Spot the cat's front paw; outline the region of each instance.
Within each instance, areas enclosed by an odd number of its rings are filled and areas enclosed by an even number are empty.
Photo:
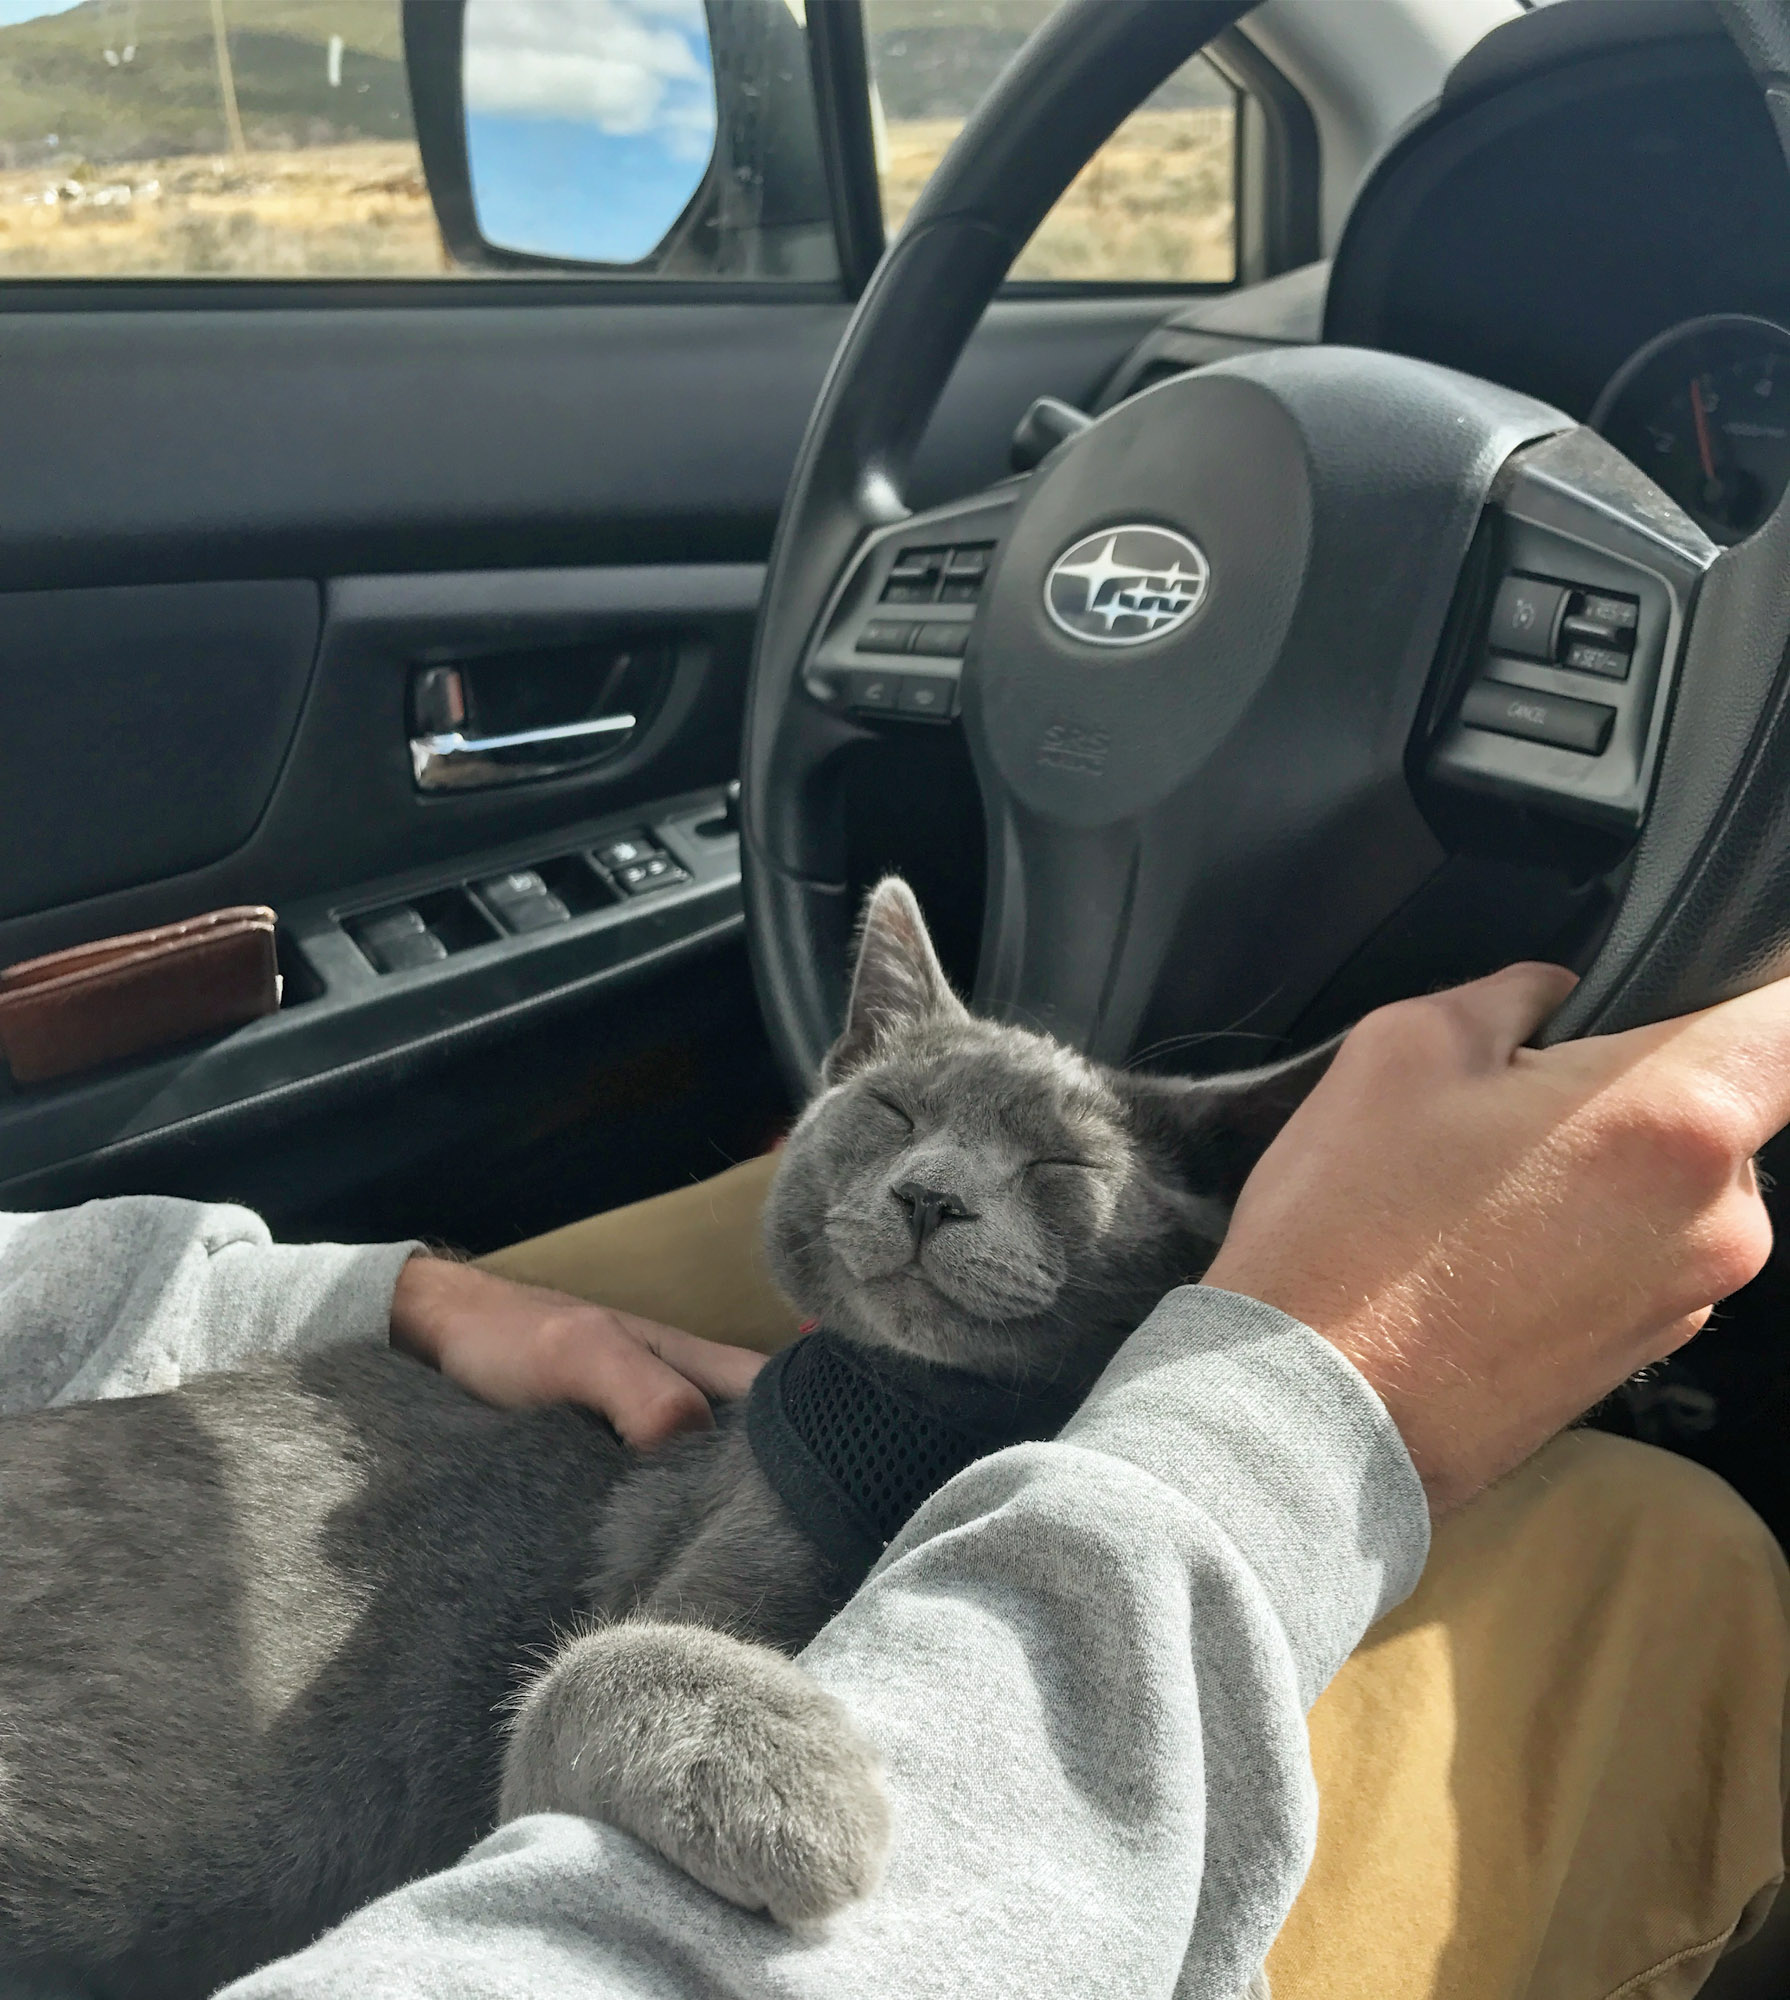
[[[724,1898],[790,1925],[816,1922],[871,1890],[880,1874],[889,1838],[889,1812],[877,1758],[841,1704],[781,1655],[705,1628],[638,1621],[620,1623],[568,1643],[528,1692],[518,1711],[506,1758],[500,1814],[505,1821],[536,1811],[562,1811],[605,1820],[638,1836]]]

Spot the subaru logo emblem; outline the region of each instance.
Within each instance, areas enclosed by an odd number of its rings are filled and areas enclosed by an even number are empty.
[[[1045,580],[1044,600],[1050,618],[1061,630],[1086,643],[1109,646],[1130,646],[1167,635],[1185,625],[1198,612],[1208,593],[1211,566],[1195,542],[1173,530],[1142,524],[1100,530],[1075,542],[1056,559]]]

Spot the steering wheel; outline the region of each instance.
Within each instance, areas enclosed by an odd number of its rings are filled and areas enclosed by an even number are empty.
[[[1722,551],[1626,459],[1563,413],[1503,387],[1400,356],[1323,345],[1234,358],[1150,387],[1059,444],[1029,476],[920,514],[902,499],[912,457],[956,360],[1014,258],[1086,159],[1152,88],[1249,7],[1244,0],[1069,0],[1025,48],[965,127],[871,278],[812,414],[772,552],[748,698],[741,800],[749,938],[767,1025],[789,1077],[806,1090],[843,1015],[851,918],[844,867],[843,754],[878,716],[961,717],[988,824],[988,885],[975,1004],[1118,1062],[1155,1028],[1284,1030],[1443,861],[1451,803],[1574,830],[1627,878],[1602,944],[1546,1039],[1636,1025],[1741,991],[1790,965],[1790,500],[1746,542]],[[1790,0],[1721,0],[1724,17],[1790,146]]]

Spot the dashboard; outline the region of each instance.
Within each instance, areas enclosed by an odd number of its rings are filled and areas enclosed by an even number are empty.
[[[1770,514],[1790,477],[1790,175],[1757,87],[1706,0],[1565,0],[1494,31],[1456,67],[1438,104],[1389,150],[1358,197],[1331,273],[1323,330],[1326,340],[1394,349],[1488,377],[1548,400],[1603,432],[1719,542],[1742,540]]]
[[[1706,0],[1559,0],[1494,30],[1456,66],[1441,97],[1385,152],[1358,195],[1334,260],[1183,311],[1149,336],[1102,398],[1103,407],[1168,374],[1262,344],[1319,339],[1400,352],[1484,376],[1552,403],[1604,433],[1719,543],[1741,540],[1766,518],[1790,482],[1790,175],[1757,87]]]

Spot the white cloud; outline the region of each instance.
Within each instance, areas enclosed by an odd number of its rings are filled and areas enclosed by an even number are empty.
[[[703,0],[468,0],[465,18],[465,102],[472,113],[585,121],[616,135],[656,134],[678,156],[706,158],[716,125]]]

